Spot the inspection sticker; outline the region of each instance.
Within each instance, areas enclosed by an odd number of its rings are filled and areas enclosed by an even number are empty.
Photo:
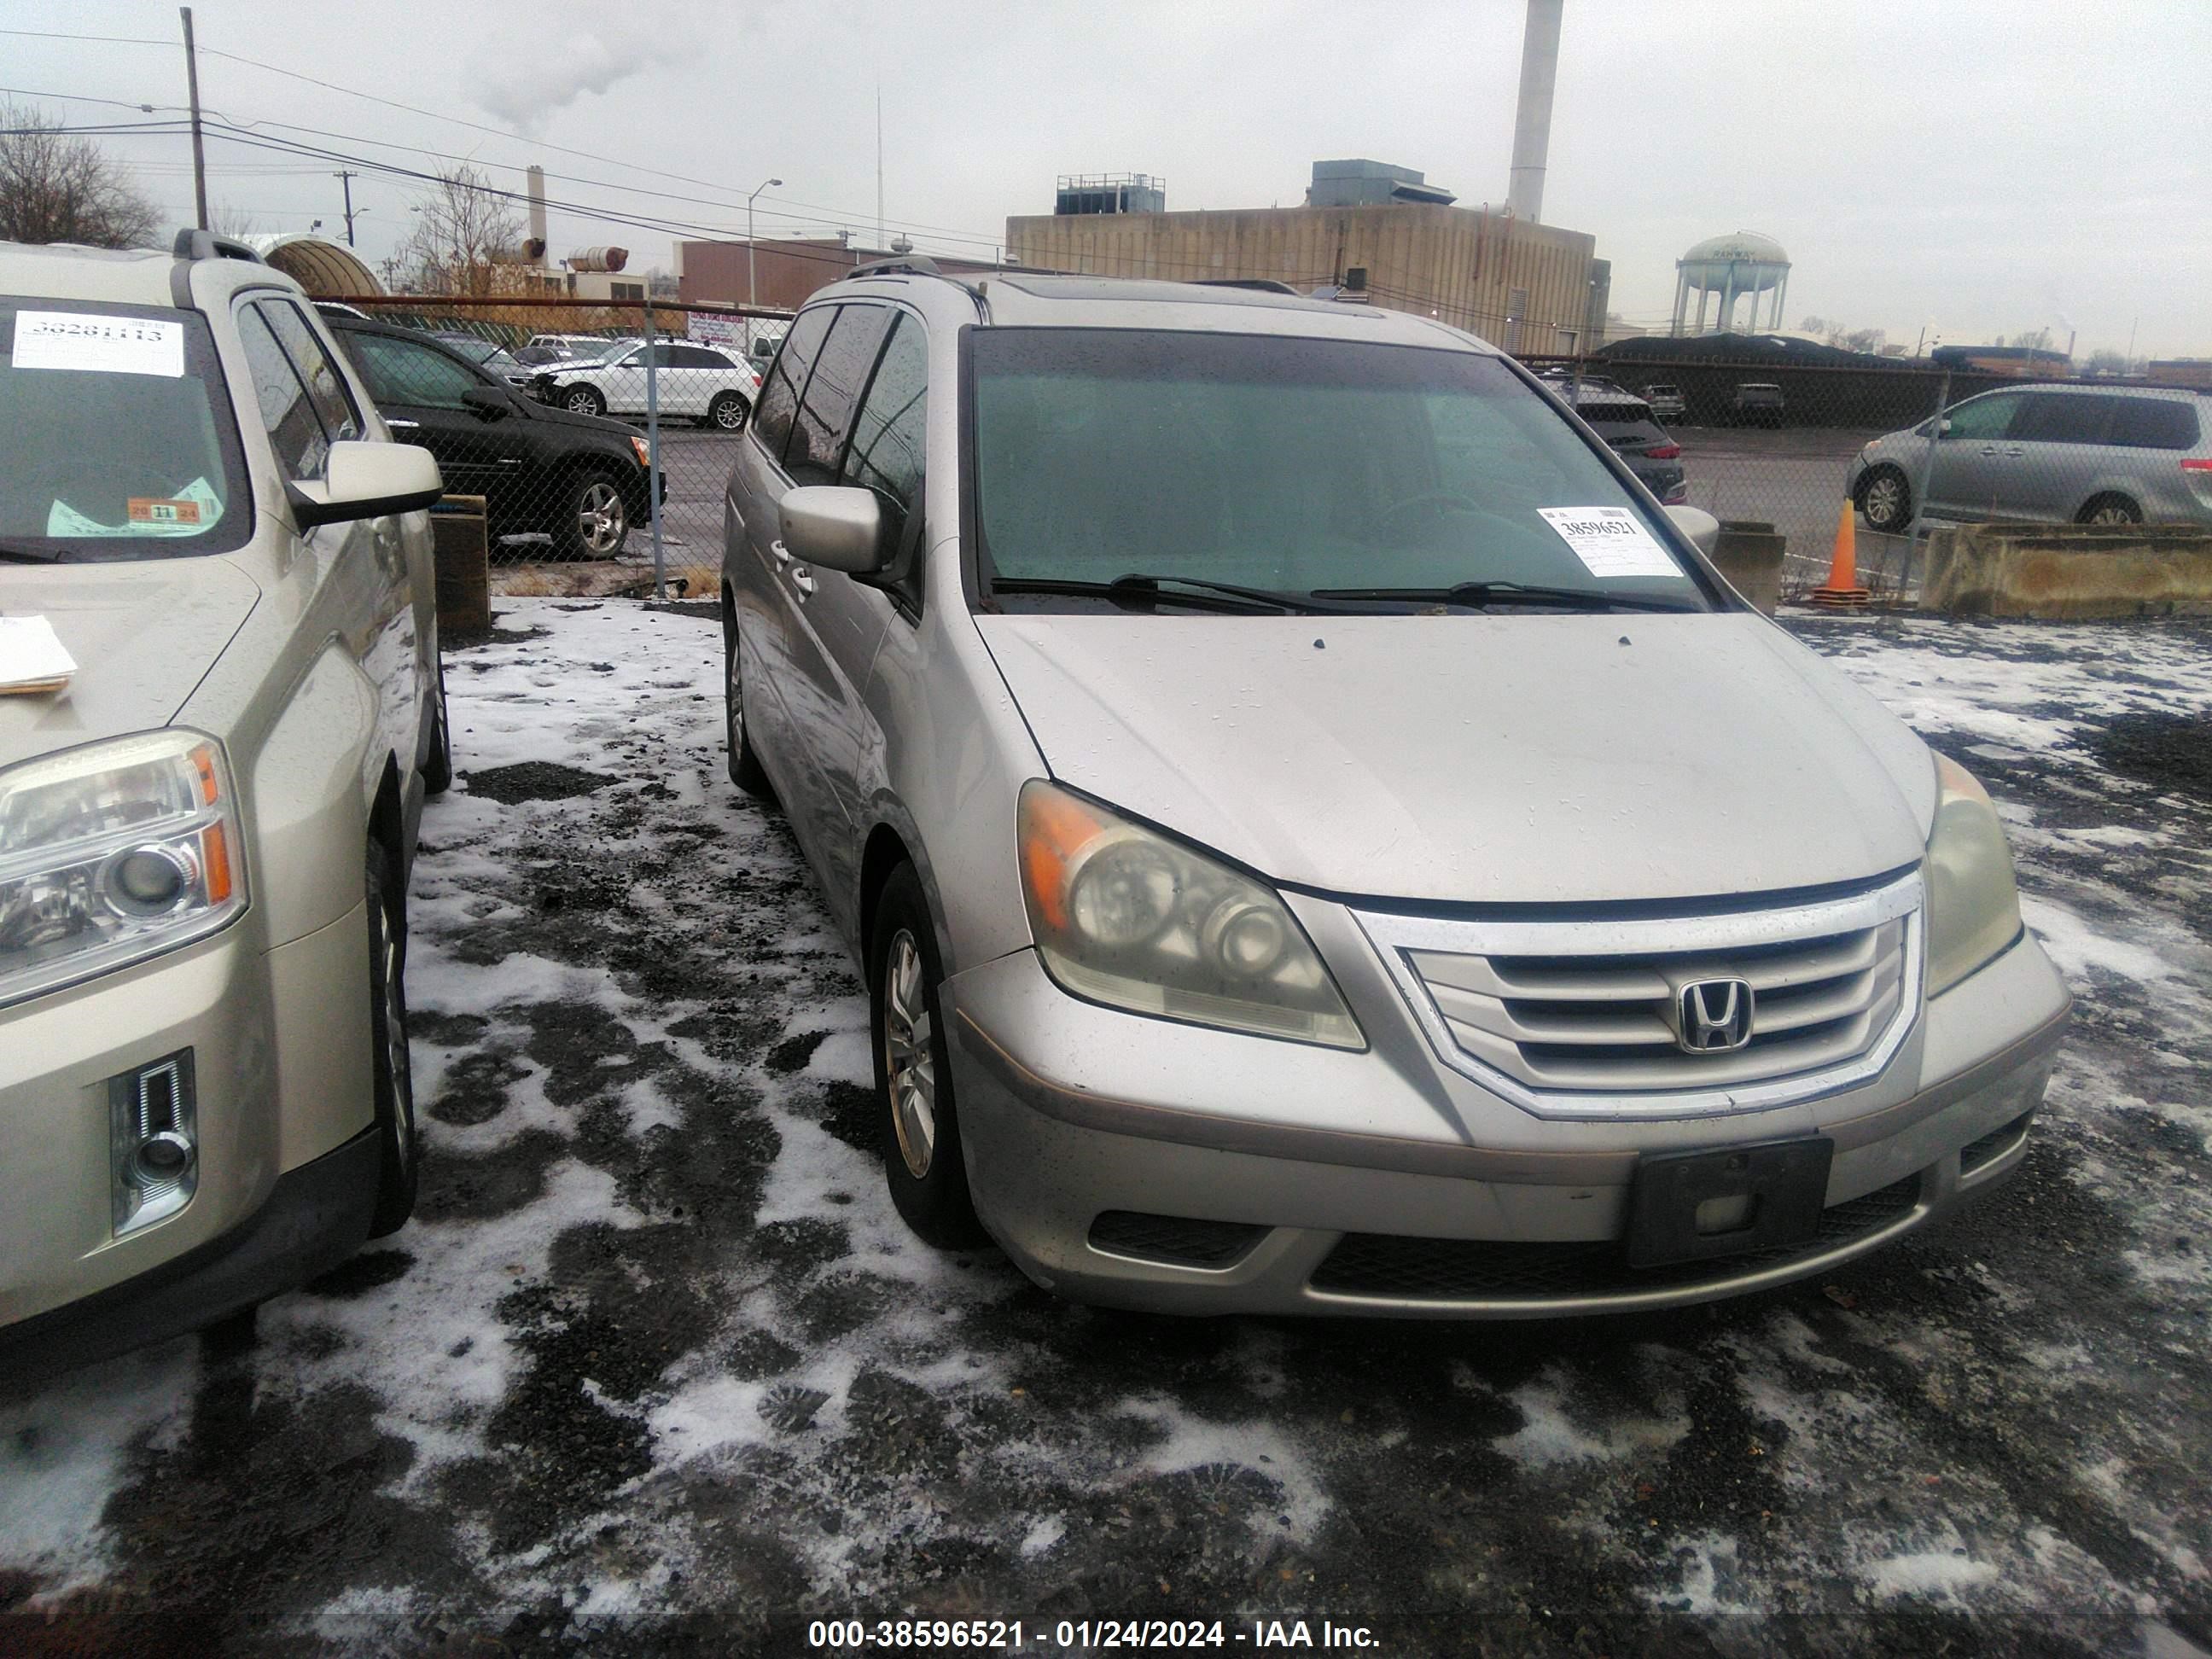
[[[183,323],[140,317],[22,310],[16,316],[13,362],[17,369],[60,369],[181,378],[184,373]]]
[[[188,526],[197,527],[201,523],[201,504],[197,501],[187,499],[161,499],[131,497],[126,501],[129,521],[134,525]]]
[[[1541,507],[1537,510],[1595,578],[1680,575],[1680,568],[1631,510],[1622,507],[1596,506],[1583,507]]]

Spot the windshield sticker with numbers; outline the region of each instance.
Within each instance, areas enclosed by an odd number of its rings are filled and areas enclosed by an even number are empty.
[[[1569,546],[1592,576],[1601,578],[1680,575],[1680,568],[1632,510],[1625,507],[1599,506],[1571,507],[1540,507],[1538,513]]]
[[[59,369],[180,378],[184,374],[183,323],[151,318],[28,310],[17,312],[12,362],[16,369]]]

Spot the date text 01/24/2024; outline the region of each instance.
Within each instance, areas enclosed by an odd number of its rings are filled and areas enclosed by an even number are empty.
[[[1151,1619],[1060,1620],[1050,1626],[998,1620],[813,1620],[807,1630],[810,1648],[838,1650],[1023,1650],[1032,1636],[1037,1644],[1060,1649],[1161,1650],[1243,1647],[1261,1650],[1373,1650],[1378,1641],[1369,1627],[1301,1620],[1184,1620]]]

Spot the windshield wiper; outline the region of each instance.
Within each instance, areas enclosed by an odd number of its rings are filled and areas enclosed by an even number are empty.
[[[1621,609],[1666,612],[1690,612],[1698,607],[1668,600],[1589,589],[1540,586],[1502,580],[1462,582],[1448,587],[1384,587],[1316,590],[1316,598],[1360,600],[1397,600],[1474,607],[1492,605],[1548,605],[1591,611]]]
[[[1317,614],[1341,612],[1342,608],[1313,602],[1316,596],[1281,592],[1176,575],[1128,574],[1106,582],[1053,578],[994,578],[991,586],[997,592],[1091,595],[1178,604],[1193,608],[1239,614],[1267,611]],[[1188,593],[1174,591],[1168,585],[1199,591]]]
[[[59,551],[46,551],[6,544],[0,544],[0,561],[25,563],[55,562],[59,561]]]

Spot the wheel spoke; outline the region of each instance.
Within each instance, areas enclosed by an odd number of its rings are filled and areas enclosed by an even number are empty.
[[[911,934],[902,930],[893,937],[884,968],[883,1038],[884,1069],[894,1133],[902,1159],[910,1175],[919,1179],[929,1172],[935,1148],[935,1054],[921,954]]]

